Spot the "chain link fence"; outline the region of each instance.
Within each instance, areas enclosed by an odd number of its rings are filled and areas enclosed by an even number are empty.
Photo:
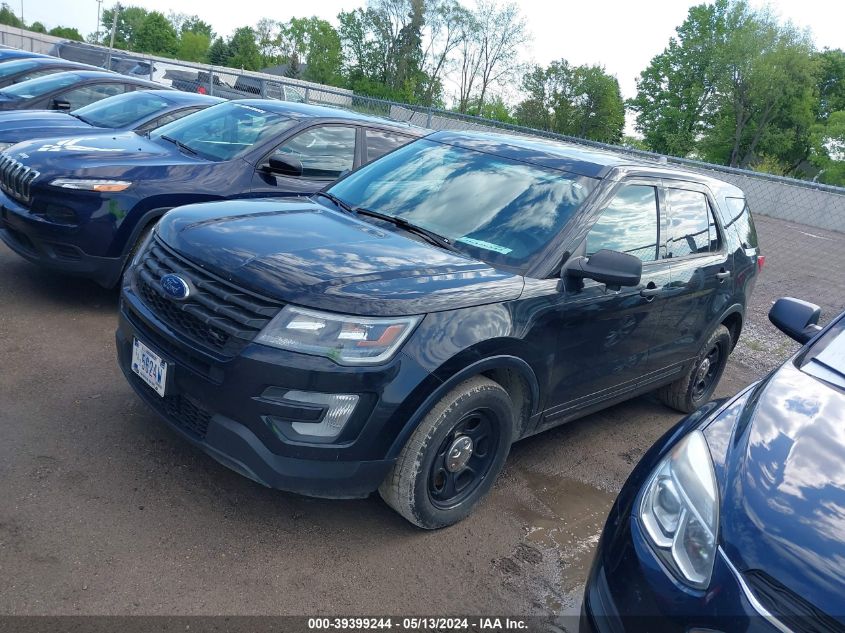
[[[818,303],[828,319],[845,308],[845,188],[835,187],[673,157],[667,157],[627,147],[609,145],[442,110],[399,103],[356,95],[351,91],[281,76],[180,61],[75,42],[0,25],[0,44],[83,62],[129,75],[145,77],[180,90],[201,92],[226,98],[267,98],[334,106],[405,122],[433,130],[477,131],[499,132],[560,140],[651,161],[664,161],[733,183],[745,192],[756,219],[761,247],[766,256],[766,267],[760,277],[746,330],[737,353],[750,364],[765,369],[781,359],[792,348],[767,323],[766,314],[772,301],[779,296],[793,295]]]

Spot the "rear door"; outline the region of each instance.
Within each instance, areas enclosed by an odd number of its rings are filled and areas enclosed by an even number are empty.
[[[271,193],[277,195],[287,194],[292,195],[313,193],[327,186],[358,165],[358,136],[364,133],[353,125],[332,123],[312,126],[282,142],[273,152],[297,158],[302,164],[303,172],[301,176],[288,176],[273,174],[266,170],[265,166],[270,154],[256,166],[252,182],[252,193]]]
[[[711,333],[716,321],[727,307],[733,293],[734,281],[731,257],[728,252],[722,229],[716,221],[714,200],[709,190],[704,186],[694,183],[666,181],[667,239],[665,258],[670,264],[671,281],[666,293],[662,329],[658,332],[652,359],[660,367],[676,366],[695,356]]]

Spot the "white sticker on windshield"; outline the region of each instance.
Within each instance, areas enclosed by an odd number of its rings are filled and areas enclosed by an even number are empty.
[[[462,237],[455,240],[458,242],[467,243],[466,244],[505,255],[510,253],[512,249],[491,243],[485,241],[467,237]]]
[[[237,107],[257,112],[264,114],[266,111],[256,107],[244,104],[235,103],[234,105]]]
[[[840,373],[845,373],[845,333],[840,333],[834,340],[830,341],[825,349],[816,355],[815,360]]]

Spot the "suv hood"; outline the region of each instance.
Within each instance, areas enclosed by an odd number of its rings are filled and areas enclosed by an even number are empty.
[[[157,227],[158,238],[184,257],[226,280],[265,296],[304,306],[354,314],[394,316],[425,313],[515,299],[521,294],[523,277],[497,270],[482,262],[418,241],[390,228],[381,228],[345,213],[329,209],[304,198],[289,199],[237,200],[185,206],[166,214]]]
[[[845,394],[802,372],[790,360],[759,386],[740,418],[727,460],[722,503],[722,546],[739,571],[759,570],[820,610],[845,622],[845,427]],[[791,610],[785,595],[784,610]]]
[[[130,167],[208,163],[206,161],[185,155],[175,146],[165,141],[154,141],[133,132],[116,133],[112,130],[103,132],[89,132],[84,134],[51,138],[43,138],[19,143],[8,150],[12,157],[43,173],[54,173],[60,165],[60,171],[85,170],[117,166]]]
[[[15,143],[32,139],[52,136],[83,135],[96,128],[64,112],[34,110],[30,111],[10,111],[0,116],[0,142]]]

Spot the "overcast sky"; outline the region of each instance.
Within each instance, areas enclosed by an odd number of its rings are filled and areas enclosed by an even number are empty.
[[[561,57],[575,64],[601,64],[619,79],[624,98],[635,96],[635,78],[654,55],[663,50],[675,29],[684,19],[690,6],[699,3],[691,0],[602,0],[590,2],[566,0],[518,0],[533,37],[525,46],[525,59],[545,65]],[[124,4],[137,5],[166,14],[170,11],[200,15],[219,34],[228,35],[239,26],[252,25],[264,17],[284,22],[293,17],[316,15],[337,24],[337,12],[365,5],[365,0],[315,0],[308,2],[252,0],[236,3],[218,0],[124,0]],[[810,30],[818,47],[845,48],[845,0],[772,0],[768,5],[783,19]],[[23,0],[24,19],[28,22],[41,21],[49,28],[60,24],[75,27],[84,35],[96,31],[97,0]],[[7,0],[17,14],[21,9],[20,0]],[[767,4],[759,0],[751,0],[754,7]],[[114,0],[104,0],[104,6],[111,6]],[[465,4],[470,5],[473,0],[461,0]]]

